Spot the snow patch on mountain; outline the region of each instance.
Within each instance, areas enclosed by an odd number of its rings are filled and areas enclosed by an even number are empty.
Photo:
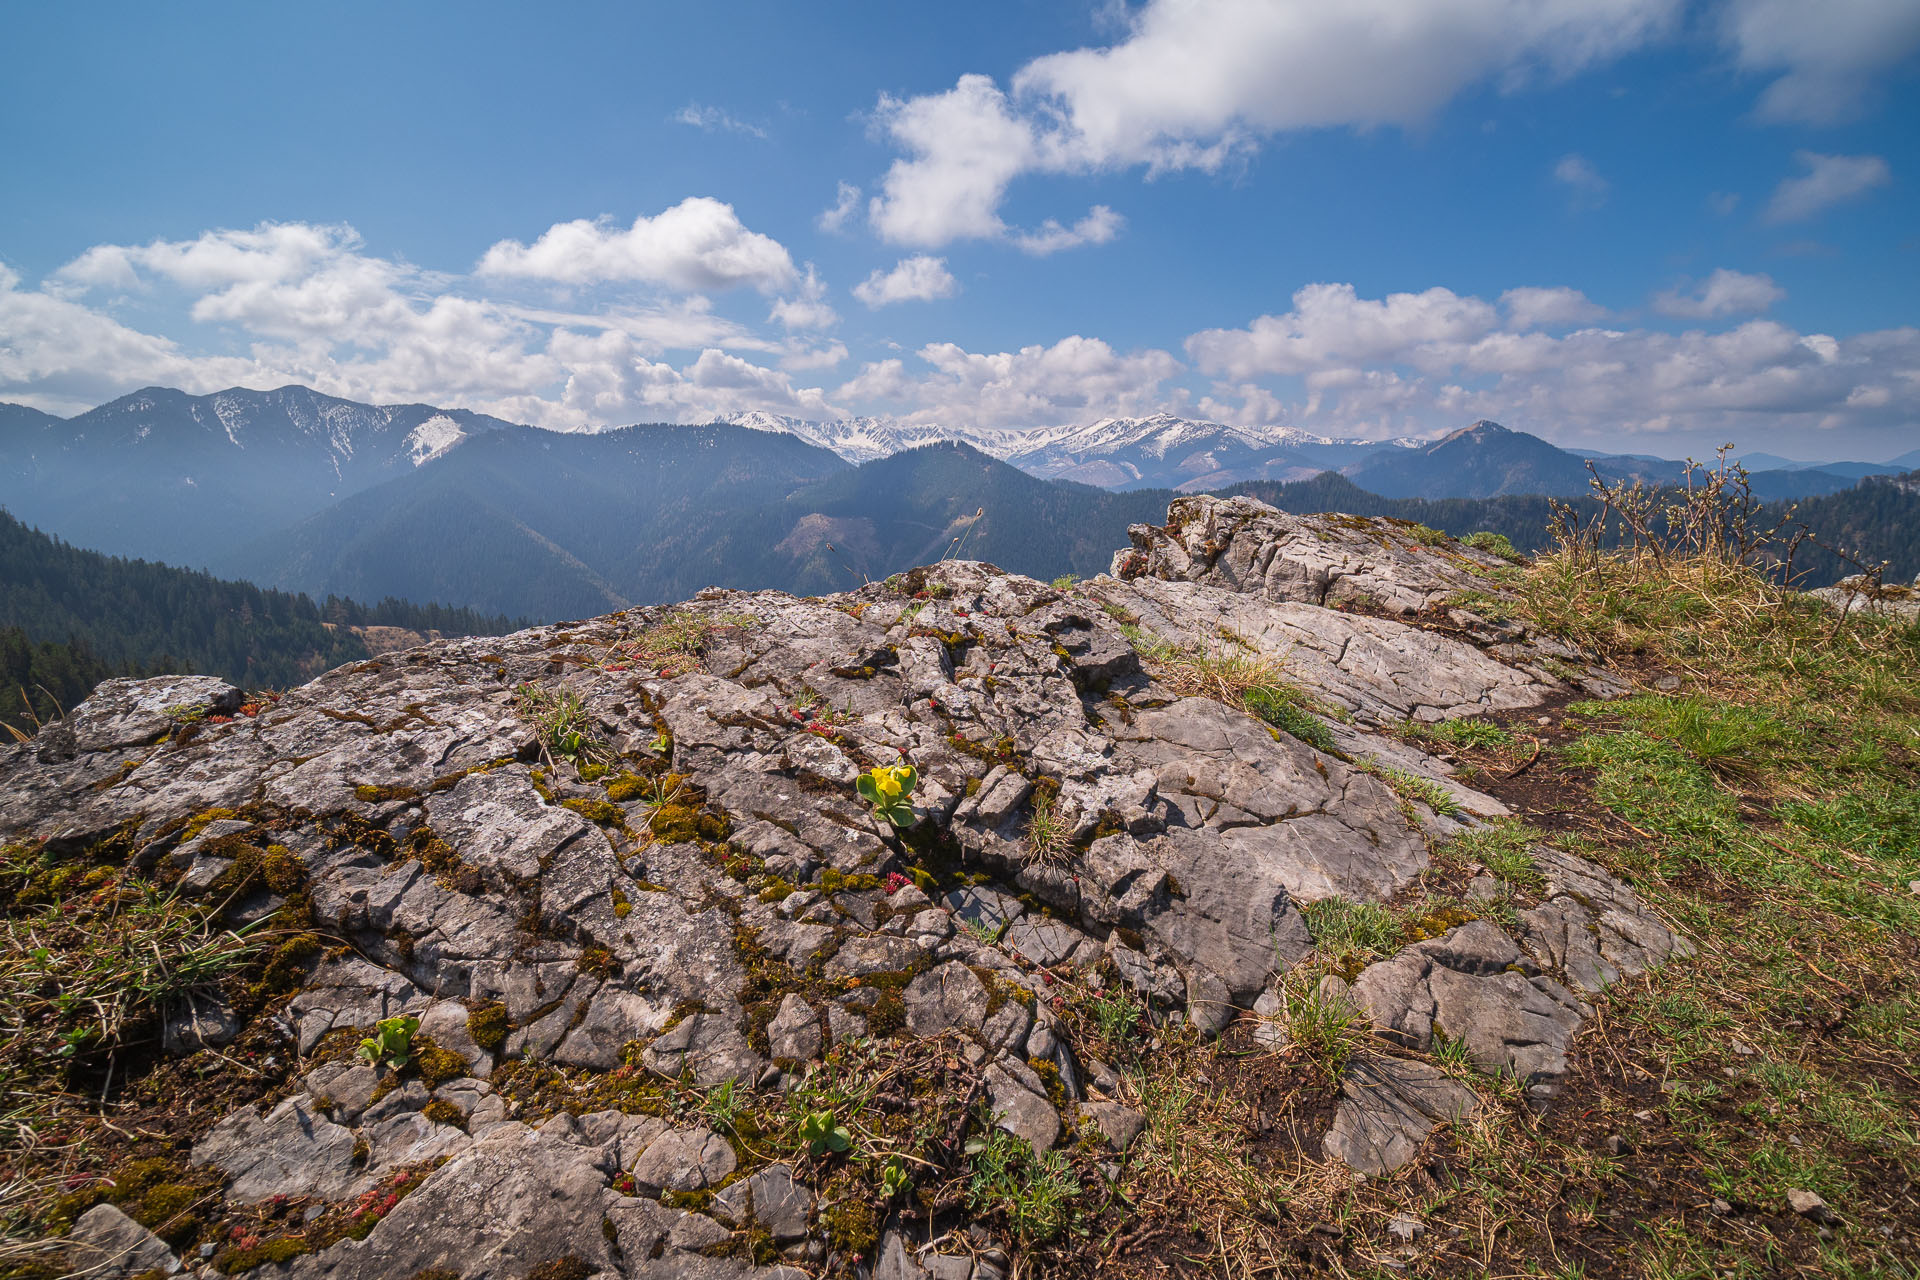
[[[466,437],[466,433],[452,417],[442,414],[429,418],[413,429],[406,438],[406,444],[413,466],[418,467],[441,456]]]

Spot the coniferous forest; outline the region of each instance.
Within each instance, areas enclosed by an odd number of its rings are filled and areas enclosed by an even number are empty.
[[[368,647],[354,627],[383,626],[448,634],[502,634],[516,625],[505,617],[387,598],[372,606],[333,596],[318,604],[308,597],[139,560],[112,557],[67,545],[0,512],[0,720],[27,728],[80,700],[99,680],[117,675],[189,673],[218,675],[248,689],[283,688],[300,683],[338,664],[368,657]]]

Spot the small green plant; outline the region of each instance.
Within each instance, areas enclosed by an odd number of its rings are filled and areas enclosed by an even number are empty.
[[[413,1037],[420,1025],[417,1017],[402,1015],[381,1020],[376,1023],[374,1036],[362,1039],[357,1050],[358,1056],[377,1068],[383,1066],[396,1070],[404,1069],[412,1059]]]
[[[1524,557],[1518,553],[1510,540],[1506,535],[1488,531],[1477,531],[1468,535],[1461,540],[1464,545],[1493,555],[1511,563],[1520,563],[1524,561]]]
[[[1059,576],[1052,580],[1051,584],[1054,589],[1060,591],[1069,591],[1080,579],[1078,574],[1068,573]]]
[[[1053,1239],[1072,1224],[1074,1203],[1082,1193],[1082,1186],[1058,1149],[1037,1157],[1027,1140],[989,1124],[982,1135],[969,1140],[966,1146],[971,1168],[965,1191],[967,1206],[976,1213],[1003,1212],[1014,1235],[1023,1243],[1038,1243]]]
[[[1347,1064],[1368,1036],[1368,1022],[1349,996],[1303,971],[1297,971],[1299,976],[1290,975],[1282,991],[1289,1051],[1322,1070],[1329,1080],[1339,1080]]]
[[[1407,733],[1416,738],[1468,748],[1493,750],[1506,748],[1515,744],[1512,734],[1492,721],[1476,717],[1462,717],[1432,723],[1408,722]]]
[[[881,1189],[883,1199],[892,1200],[906,1191],[910,1183],[908,1169],[904,1160],[897,1155],[888,1157],[882,1166]]]
[[[712,1129],[724,1133],[733,1133],[737,1118],[744,1108],[736,1093],[735,1081],[729,1078],[709,1092],[701,1101],[700,1112]]]
[[[1406,937],[1403,925],[1393,911],[1376,903],[1356,902],[1335,896],[1302,904],[1310,936],[1323,959],[1337,969],[1356,968],[1373,959],[1392,954]]]
[[[1125,988],[1114,986],[1095,994],[1087,1007],[1102,1038],[1116,1047],[1126,1047],[1138,1036],[1140,1020],[1146,1010]]]
[[[1514,885],[1538,887],[1545,883],[1533,859],[1531,850],[1542,838],[1540,833],[1517,821],[1504,820],[1483,825],[1459,833],[1446,847],[1447,855],[1459,860],[1477,862],[1495,877]]]
[[[1416,524],[1409,530],[1409,534],[1417,544],[1430,547],[1443,546],[1452,541],[1450,535],[1422,524]]]
[[[1297,692],[1286,686],[1261,685],[1249,688],[1242,695],[1242,703],[1248,711],[1263,721],[1322,752],[1334,754],[1337,749],[1331,733],[1325,724],[1304,708],[1304,697],[1294,696]]]
[[[1055,811],[1056,797],[1052,790],[1042,789],[1035,792],[1024,841],[1025,856],[1029,861],[1044,864],[1058,863],[1065,860],[1071,851],[1071,832],[1067,824]]]
[[[832,1112],[823,1110],[808,1112],[801,1120],[798,1137],[808,1143],[810,1156],[818,1157],[828,1153],[841,1153],[850,1149],[853,1143],[852,1135],[846,1127],[837,1122]]]
[[[1452,795],[1443,785],[1433,780],[1381,762],[1373,758],[1357,762],[1356,767],[1378,778],[1391,788],[1406,806],[1416,803],[1424,805],[1438,815],[1445,817],[1458,817],[1464,812]]]
[[[875,813],[897,828],[911,827],[917,821],[911,802],[911,796],[917,784],[917,771],[908,764],[891,766],[878,766],[857,778],[856,788],[861,797],[872,807]]]
[[[591,719],[579,694],[568,688],[546,689],[531,683],[520,685],[516,697],[516,710],[533,728],[541,746],[549,758],[567,758],[578,766],[608,762],[612,757],[611,750],[591,737]]]
[[[1002,919],[995,923],[989,923],[987,918],[974,919],[961,915],[954,915],[953,920],[960,932],[975,941],[988,946],[997,945],[1011,923],[1009,919]]]

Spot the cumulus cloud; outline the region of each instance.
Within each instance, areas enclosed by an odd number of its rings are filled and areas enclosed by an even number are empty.
[[[1146,413],[1183,404],[1184,393],[1164,385],[1183,370],[1178,359],[1157,348],[1122,354],[1101,340],[1074,335],[1048,346],[1033,345],[1014,352],[974,353],[952,343],[929,343],[916,353],[925,370],[910,371],[903,359],[891,359],[870,363],[833,393],[837,400],[888,406],[910,420],[948,425],[1015,428],[1085,422],[1104,416]]]
[[[826,329],[838,323],[839,316],[825,300],[827,288],[819,278],[812,263],[807,263],[804,277],[800,281],[796,296],[775,300],[769,318],[780,323],[789,330]]]
[[[692,102],[670,116],[669,121],[709,131],[735,132],[763,139],[769,136],[765,129],[735,117],[721,108]]]
[[[1537,328],[1559,328],[1596,322],[1607,317],[1606,309],[1594,303],[1581,291],[1566,287],[1519,287],[1505,291],[1499,302],[1506,309],[1511,327],[1521,331]]]
[[[1187,351],[1205,372],[1240,380],[1264,374],[1301,374],[1360,365],[1385,359],[1417,358],[1424,352],[1447,353],[1494,330],[1498,319],[1496,308],[1483,300],[1436,287],[1417,294],[1399,292],[1378,300],[1360,298],[1351,284],[1313,284],[1294,293],[1292,312],[1259,317],[1245,330],[1214,329],[1196,333],[1187,340]]]
[[[998,212],[1009,185],[1024,172],[1088,173],[1143,165],[1150,174],[1181,169],[1214,170],[1271,135],[1288,130],[1417,124],[1469,86],[1491,81],[1510,89],[1532,78],[1565,76],[1636,47],[1670,27],[1682,0],[1598,0],[1578,5],[1519,0],[1354,0],[1337,6],[1316,0],[1149,0],[1129,17],[1125,38],[1110,46],[1049,54],[1023,66],[1005,91],[988,76],[964,75],[951,90],[905,100],[883,95],[874,115],[875,128],[901,151],[869,205],[870,221],[883,239],[932,248],[960,239],[998,239],[1010,233]]]
[[[8,272],[0,287],[0,395],[65,413],[85,408],[148,382],[198,391],[299,382],[355,400],[454,402],[523,421],[565,427],[669,416],[699,421],[739,407],[816,414],[832,408],[819,390],[795,386],[786,373],[754,364],[740,353],[774,355],[785,370],[826,367],[846,359],[845,347],[816,338],[775,340],[718,314],[704,295],[621,302],[591,310],[535,306],[518,299],[467,296],[465,282],[366,253],[351,227],[267,223],[250,230],[213,230],[191,240],[95,246],[30,291]],[[140,332],[112,316],[121,296],[155,309],[177,302],[189,319],[218,327],[210,340],[241,349],[217,354],[191,352],[172,340]],[[810,267],[772,317],[795,330],[831,325],[824,286]],[[699,352],[694,364],[678,370],[660,358],[670,351]]]
[[[958,289],[957,282],[947,268],[945,259],[920,254],[902,260],[890,271],[874,270],[866,280],[854,286],[851,293],[872,309],[904,301],[927,301],[952,296]]]
[[[504,239],[487,250],[476,270],[482,276],[529,279],[571,285],[641,282],[690,291],[750,286],[769,294],[792,285],[797,275],[788,250],[773,238],[747,230],[729,204],[707,197],[691,197],[651,218],[642,215],[625,229],[608,219],[571,221],[553,225],[531,245]]]
[[[1804,150],[1795,153],[1795,160],[1808,171],[1802,176],[1783,180],[1776,189],[1766,210],[1766,221],[1776,224],[1808,220],[1833,206],[1861,198],[1874,189],[1891,182],[1890,170],[1885,160],[1877,155],[1826,155]]]
[[[1760,98],[1759,115],[1775,121],[1826,124],[1854,116],[1874,82],[1920,49],[1920,8],[1905,0],[1730,0],[1721,13],[1723,35],[1741,68],[1760,73],[1778,73]]]
[[[1746,274],[1723,268],[1715,271],[1696,287],[1684,282],[1679,286],[1655,295],[1652,305],[1656,311],[1669,316],[1699,318],[1762,312],[1787,295],[1769,276],[1764,274]]]
[[[1004,93],[985,75],[965,75],[951,91],[904,100],[882,95],[875,114],[876,124],[909,156],[893,163],[868,207],[871,224],[884,239],[903,244],[936,246],[963,238],[997,238],[1007,230],[997,211],[1006,187],[1017,175],[1034,164],[1039,149],[1033,122],[1017,114]]]
[[[845,230],[848,221],[858,212],[862,191],[860,187],[842,180],[837,183],[836,203],[817,216],[816,224],[822,231],[839,232]]]
[[[1664,292],[1660,304],[1697,322],[1682,333],[1622,326],[1576,289],[1535,285],[1512,289],[1491,300],[1439,288],[1363,297],[1350,283],[1315,283],[1296,291],[1287,310],[1190,336],[1182,358],[1156,347],[1123,351],[1084,333],[1011,351],[979,351],[935,341],[818,386],[849,354],[828,329],[826,287],[810,266],[771,301],[765,332],[720,313],[705,295],[557,306],[474,293],[490,281],[442,276],[367,251],[351,228],[274,223],[183,240],[96,247],[34,288],[0,266],[0,398],[71,413],[151,382],[198,391],[299,382],[355,400],[452,404],[566,429],[641,421],[700,421],[745,408],[814,418],[880,411],[953,427],[1022,428],[1165,410],[1245,423],[1292,423],[1337,435],[1422,433],[1483,418],[1613,448],[1631,432],[1668,451],[1733,438],[1760,443],[1814,430],[1841,430],[1863,452],[1910,430],[1920,404],[1920,328],[1843,335],[1807,333],[1749,314],[1776,299],[1778,287],[1765,278],[1725,270]],[[174,309],[167,336],[143,331],[128,317],[159,314]]]
[[[1910,424],[1920,397],[1920,329],[1905,328],[1854,335],[1803,334],[1770,320],[1749,320],[1727,330],[1694,329],[1679,334],[1587,326],[1562,335],[1524,330],[1523,300],[1506,294],[1507,324],[1483,301],[1438,290],[1365,300],[1346,284],[1302,288],[1285,315],[1259,317],[1244,329],[1203,331],[1188,339],[1187,350],[1202,372],[1220,379],[1205,404],[1228,421],[1292,421],[1324,431],[1370,435],[1431,431],[1488,416],[1513,426],[1606,441],[1621,433],[1702,435],[1840,429],[1889,430]],[[1756,306],[1772,282],[1727,272],[1716,294],[1712,277],[1695,292],[1674,293],[1700,307]]]
[[[1577,153],[1568,153],[1557,162],[1553,171],[1554,178],[1569,190],[1571,203],[1577,208],[1593,208],[1604,202],[1610,190],[1610,184],[1587,158]]]
[[[1095,205],[1088,214],[1070,227],[1064,226],[1056,220],[1048,219],[1033,231],[1014,233],[1011,238],[1013,244],[1025,252],[1039,257],[1066,249],[1092,244],[1104,244],[1116,237],[1124,225],[1124,219],[1106,205]]]

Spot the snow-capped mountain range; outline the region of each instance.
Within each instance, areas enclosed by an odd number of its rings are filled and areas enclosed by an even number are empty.
[[[811,421],[754,411],[731,415],[720,421],[757,430],[790,434],[858,464],[937,441],[960,441],[1035,475],[1117,489],[1153,487],[1199,490],[1255,479],[1293,480],[1348,465],[1378,450],[1417,446],[1416,440],[1368,441],[1320,436],[1292,427],[1240,427],[1162,413],[1144,417],[1107,417],[1091,423],[1013,431],[952,427],[880,417]]]

